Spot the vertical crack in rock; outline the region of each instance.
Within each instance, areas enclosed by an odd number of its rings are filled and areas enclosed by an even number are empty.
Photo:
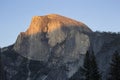
[[[31,76],[31,71],[29,67],[30,65],[30,60],[28,60],[27,63],[28,75],[26,80],[31,80],[30,74]]]

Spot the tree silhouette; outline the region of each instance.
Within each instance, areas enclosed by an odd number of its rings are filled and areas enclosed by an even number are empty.
[[[90,67],[91,69],[90,62],[90,56],[88,50],[85,56],[84,61],[83,68],[81,68],[82,73],[83,72],[85,80],[89,80],[90,78],[90,71],[91,73],[90,69],[91,71]]]
[[[91,73],[90,79],[93,80],[101,80],[101,76],[98,70],[98,67],[96,62],[96,58],[93,51],[92,50],[91,58],[90,62],[92,63],[90,65],[91,71],[90,75]]]
[[[93,52],[93,50],[91,54],[87,51],[87,52],[84,59],[83,67],[81,68],[81,72],[82,72],[84,77],[82,78],[85,80],[101,80],[101,76],[98,70],[98,69],[95,56]]]
[[[79,67],[78,71],[68,80],[89,80],[90,74],[89,76],[90,72],[90,61],[89,63],[90,60],[88,50],[87,53],[85,55],[83,66],[84,67]]]
[[[116,50],[112,57],[112,61],[110,65],[110,71],[108,80],[120,80],[120,56],[118,52]]]

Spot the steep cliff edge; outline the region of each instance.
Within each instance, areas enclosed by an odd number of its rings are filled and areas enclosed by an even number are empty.
[[[89,45],[89,39],[87,35],[83,34],[83,32],[92,32],[86,25],[82,23],[69,18],[65,17],[55,14],[49,14],[51,15],[41,16],[37,16],[33,17],[29,28],[28,28],[26,32],[23,32],[19,35],[14,47],[14,50],[19,53],[23,56],[29,58],[29,59],[38,60],[48,61],[49,55],[50,57],[51,52],[55,51],[54,48],[56,48],[56,52],[53,52],[58,56],[66,54],[78,54],[84,54]],[[73,51],[71,53],[70,49],[71,50]],[[68,56],[70,57],[72,55]],[[62,49],[62,53],[61,51]],[[71,46],[71,49],[70,48]]]
[[[37,16],[33,17],[30,25],[28,29],[24,32],[20,33],[16,41],[13,45],[0,49],[0,62],[1,66],[0,70],[2,71],[1,76],[2,80],[70,80],[71,76],[75,78],[75,80],[77,80],[77,78],[81,78],[79,73],[78,72],[79,67],[83,65],[84,55],[88,49],[88,47],[94,51],[99,69],[100,72],[102,76],[102,80],[106,80],[108,78],[111,59],[112,56],[115,51],[118,51],[120,54],[120,34],[113,33],[99,32],[92,32],[86,25],[82,23],[66,17],[55,14],[51,14],[49,15],[41,16]]]
[[[60,15],[54,14],[49,14],[51,15],[41,16],[37,16],[33,17],[29,28],[28,28],[26,32],[23,32],[19,35],[13,48],[18,54],[30,60],[38,61],[42,61],[42,62],[47,64],[48,67],[54,69],[55,67],[55,71],[59,71],[60,67],[63,66],[67,67],[68,69],[68,71],[63,71],[64,73],[63,74],[67,75],[67,78],[71,76],[77,71],[78,67],[82,65],[83,61],[83,54],[85,54],[90,44],[89,38],[87,34],[84,33],[88,33],[92,32],[86,25],[81,22],[76,21],[72,19]],[[46,80],[50,77],[55,75],[51,75],[47,77]],[[31,74],[29,71],[29,75]],[[57,77],[60,77],[60,75],[58,74],[59,76]],[[53,72],[56,73],[57,75],[57,72]],[[53,73],[52,70],[51,73]],[[30,63],[29,61],[28,64]]]

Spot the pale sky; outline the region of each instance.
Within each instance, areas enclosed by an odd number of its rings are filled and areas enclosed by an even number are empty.
[[[29,27],[32,17],[37,15],[40,16],[53,13],[62,15],[76,20],[80,21],[84,23],[90,28],[94,31],[105,31],[120,32],[120,0],[0,0],[0,38],[0,47],[4,47],[12,44],[15,42],[17,37],[20,32],[24,32]]]

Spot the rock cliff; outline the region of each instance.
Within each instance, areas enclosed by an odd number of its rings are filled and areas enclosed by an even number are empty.
[[[43,62],[51,71],[47,74],[49,75],[41,75],[41,80],[60,80],[60,79],[65,80],[72,76],[82,64],[83,62],[83,56],[86,52],[87,51],[89,46],[90,46],[90,43],[88,35],[85,33],[89,33],[92,32],[86,25],[81,22],[59,15],[55,14],[49,14],[51,15],[39,16],[34,16],[28,29],[24,32],[20,33],[13,47],[13,50],[21,56],[29,60],[27,62],[28,65],[26,65],[27,67],[28,72],[27,74],[28,76],[26,80],[34,80],[30,77],[29,77],[32,73],[32,71],[28,68],[30,68],[29,66],[31,62],[31,60],[34,61]],[[49,79],[52,77],[57,77],[58,79]],[[65,68],[67,68],[67,71],[64,69]],[[65,67],[63,68],[61,69],[61,67]],[[66,74],[66,78],[64,77]],[[52,74],[55,73],[55,75]],[[57,73],[60,72],[62,73]]]
[[[51,51],[53,51],[53,48],[55,48],[59,45],[57,52],[54,53],[61,55],[66,53],[67,54],[69,53],[71,49],[67,47],[70,47],[70,43],[73,50],[71,51],[76,51],[71,53],[74,54],[80,53],[84,54],[86,50],[89,45],[89,38],[84,34],[81,32],[91,32],[91,31],[86,25],[82,23],[65,17],[55,14],[49,14],[51,15],[41,16],[37,16],[33,17],[31,22],[30,26],[26,32],[23,32],[19,35],[14,47],[15,51],[16,51],[22,55],[28,58],[36,60],[40,60],[47,61],[50,55]],[[61,44],[64,43],[66,44],[60,46],[59,44]],[[82,46],[85,49],[81,49]],[[63,50],[62,52],[60,51]],[[82,42],[79,42],[80,41]],[[75,50],[76,49],[78,50]],[[66,51],[67,50],[69,51]]]
[[[98,66],[103,80],[106,80],[109,72],[109,66],[111,59],[112,55],[116,50],[120,52],[120,35],[118,34],[103,33],[97,32],[92,32],[86,25],[81,22],[56,14],[51,14],[49,15],[41,16],[37,16],[33,17],[31,23],[29,27],[25,32],[21,32],[18,36],[17,40],[16,41],[13,45],[0,49],[0,63],[1,63],[0,67],[2,74],[0,78],[2,78],[2,80],[70,80],[71,76],[74,77],[73,73],[77,73],[79,67],[83,65],[84,54],[85,54],[87,50],[92,48],[95,54]],[[77,80],[77,77],[75,77],[75,80]],[[78,77],[80,77],[79,74]]]

